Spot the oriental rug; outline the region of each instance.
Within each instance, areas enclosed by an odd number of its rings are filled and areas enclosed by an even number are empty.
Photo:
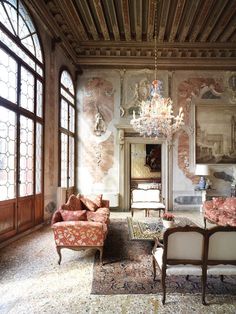
[[[103,265],[99,265],[99,254],[96,254],[95,258],[93,271],[92,294],[106,295],[125,294],[153,294],[162,292],[160,280],[160,274],[157,274],[157,279],[153,281],[153,274],[152,257],[151,253],[154,241],[133,241],[129,239],[128,227],[127,220],[121,220],[113,219],[110,224],[107,238],[104,246]],[[200,277],[190,276],[188,281],[184,276],[170,276],[166,280],[167,293],[190,294],[197,294],[201,293],[201,281]],[[222,283],[219,277],[212,277],[208,278],[206,294],[223,294],[236,295],[236,277],[226,276]]]

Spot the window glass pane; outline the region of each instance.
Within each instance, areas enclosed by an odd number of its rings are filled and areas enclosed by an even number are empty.
[[[42,117],[43,115],[43,95],[42,84],[41,82],[37,80],[37,100],[36,98],[37,104],[37,116]]]
[[[30,16],[20,1],[19,2],[19,10],[17,12],[16,1],[8,1],[9,3],[4,2],[4,4],[0,2],[0,20],[9,31],[14,35],[19,37],[23,45],[42,63],[42,53],[40,43],[34,26]],[[17,49],[20,50],[20,54],[18,53],[16,54],[28,63],[22,56],[23,53],[20,48],[16,48],[14,43],[13,45],[14,47],[13,51],[16,52]],[[32,62],[29,57],[25,56],[33,63]],[[17,21],[19,26],[17,28]],[[7,15],[6,13],[7,10]],[[9,20],[10,17],[10,22]]]
[[[16,117],[15,113],[3,107],[0,107],[0,200],[4,200],[11,199],[15,198],[16,194],[15,193],[15,186],[16,164]]]
[[[64,88],[61,88],[61,95],[63,95],[70,103],[74,105],[74,98],[67,92],[66,92]]]
[[[69,129],[71,132],[75,132],[75,111],[73,107],[71,106],[69,106],[70,114],[70,120],[69,120],[70,122]]]
[[[11,22],[11,24],[13,27],[13,32],[14,30],[13,34],[16,35],[17,33],[17,12],[16,8],[10,5],[5,3],[4,5]],[[10,28],[9,30],[11,31]]]
[[[74,139],[71,135],[69,138],[69,187],[73,187],[74,185],[74,161],[75,163],[74,158]]]
[[[13,58],[12,58],[6,53],[1,49],[0,50],[0,96],[12,102],[16,103],[17,95],[17,64]]]
[[[33,162],[34,164],[33,155],[33,143],[34,137],[33,122],[32,120],[21,115],[20,120],[20,196],[32,195],[33,193]]]
[[[67,152],[67,148],[68,142],[67,135],[61,133],[61,187],[67,187],[67,163],[68,159]]]
[[[42,55],[41,47],[40,44],[39,39],[37,34],[36,33],[33,35],[33,39],[36,51],[36,56],[39,61],[43,62]]]
[[[10,48],[18,57],[25,61],[28,65],[29,66],[33,69],[35,69],[35,62],[20,48],[2,31],[0,29],[0,40]]]
[[[34,112],[34,76],[27,70],[23,67],[21,69],[21,84],[20,103],[21,107],[26,109],[32,112]]]
[[[68,103],[63,99],[61,99],[61,111],[60,109],[61,117],[61,127],[66,128],[64,129],[68,129]]]
[[[74,88],[71,76],[70,75],[67,71],[63,71],[61,75],[61,83],[65,88],[69,90],[72,95],[74,95]]]
[[[37,122],[36,129],[36,183],[36,194],[38,194],[42,192],[42,181],[41,183],[42,177],[42,125],[38,123]]]
[[[5,27],[12,33],[14,34],[14,32],[10,22],[7,16],[6,12],[4,8],[4,6],[1,2],[0,7],[0,20]],[[5,4],[5,8],[9,5]]]

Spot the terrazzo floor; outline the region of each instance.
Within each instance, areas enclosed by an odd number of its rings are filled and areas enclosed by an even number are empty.
[[[93,270],[94,250],[78,251],[62,250],[62,264],[59,266],[57,262],[58,257],[55,248],[52,231],[50,227],[46,226],[12,243],[4,248],[0,249],[0,314],[12,313],[22,313],[26,314],[37,313],[77,313],[82,314],[86,313],[123,314],[133,313],[137,314],[150,313],[201,314],[203,313],[236,314],[236,296],[211,296],[207,295],[207,301],[211,304],[207,306],[201,305],[201,295],[195,295],[167,294],[166,304],[164,307],[161,302],[161,295],[90,295],[91,289]],[[176,215],[186,216],[200,225],[203,221],[202,216],[197,212],[177,212]],[[130,215],[129,213],[111,212],[111,219],[125,218]],[[143,218],[144,214],[141,212],[135,212],[135,219]],[[155,218],[156,213],[150,214]]]

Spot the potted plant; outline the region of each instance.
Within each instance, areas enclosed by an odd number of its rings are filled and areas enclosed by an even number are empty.
[[[168,228],[173,227],[174,223],[174,220],[175,216],[173,214],[169,213],[164,213],[162,217],[162,220],[164,228]]]

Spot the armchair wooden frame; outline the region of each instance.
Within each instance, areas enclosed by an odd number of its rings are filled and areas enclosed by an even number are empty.
[[[175,265],[187,265],[200,266],[201,270],[200,274],[202,279],[202,302],[205,306],[205,298],[204,300],[205,293],[205,289],[206,273],[204,270],[205,246],[204,248],[205,230],[199,227],[187,226],[181,227],[170,228],[165,231],[163,238],[163,244],[159,242],[159,238],[155,240],[155,244],[153,250],[153,259],[154,277],[155,280],[156,276],[156,264],[160,270],[161,276],[161,283],[163,292],[162,303],[165,304],[166,296],[166,284],[165,284],[167,268]],[[191,258],[170,258],[168,255],[168,247],[170,240],[169,239],[171,235],[179,233],[184,233],[194,233],[202,235],[202,242],[201,253],[197,259]],[[158,246],[163,248],[162,265],[159,265],[155,257],[155,253]],[[180,275],[185,275],[188,280],[189,272],[188,274],[189,269],[187,267],[185,272]]]

